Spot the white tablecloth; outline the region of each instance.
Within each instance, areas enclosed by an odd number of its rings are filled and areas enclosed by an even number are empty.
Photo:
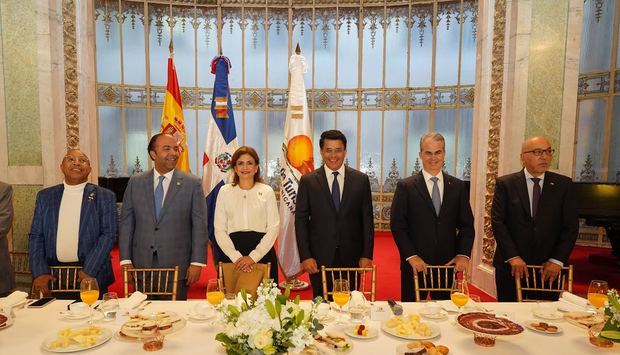
[[[546,354],[599,354],[620,353],[620,344],[616,344],[613,349],[599,349],[589,344],[587,331],[563,321],[557,321],[564,331],[561,335],[542,335],[526,329],[521,335],[507,338],[498,338],[494,348],[483,348],[474,344],[472,334],[459,328],[454,322],[454,315],[450,315],[449,319],[435,322],[441,330],[441,335],[431,341],[450,347],[450,354],[499,354],[503,355]],[[59,312],[65,310],[69,302],[58,300],[41,309],[16,309],[13,325],[0,331],[0,355],[49,354],[40,348],[43,340],[64,327],[84,324],[84,320],[80,321],[68,321],[60,318]],[[185,328],[166,337],[164,348],[158,354],[224,354],[224,350],[213,338],[222,329],[205,323],[193,322],[189,320]],[[370,354],[391,355],[396,353],[396,347],[408,341],[393,337],[380,331],[379,337],[372,340],[363,340],[351,339],[353,350],[350,354]],[[483,303],[485,307],[498,313],[505,313],[514,320],[521,323],[534,317],[531,311],[534,304],[520,303]],[[118,354],[143,353],[142,344],[113,339],[102,345],[82,352],[90,354]],[[147,306],[146,311],[158,311],[163,310],[174,311],[184,316],[191,310],[195,301],[179,301],[173,302],[157,301]],[[120,316],[113,322],[97,322],[98,325],[117,331],[128,317]],[[406,312],[415,312],[423,308],[422,304],[408,303],[403,305]],[[369,321],[368,325],[379,327],[381,323]]]

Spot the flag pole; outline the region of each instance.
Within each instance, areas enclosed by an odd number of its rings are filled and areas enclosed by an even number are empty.
[[[284,289],[289,289],[292,291],[301,291],[309,288],[309,283],[302,280],[298,278],[301,273],[291,276],[286,275],[287,279],[279,283],[279,288]],[[301,50],[298,42],[297,41],[295,52],[296,56],[301,54]]]

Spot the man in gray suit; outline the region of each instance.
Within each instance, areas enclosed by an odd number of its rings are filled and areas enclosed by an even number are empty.
[[[15,287],[15,281],[14,274],[8,249],[8,240],[7,235],[12,225],[13,216],[12,197],[12,186],[0,181],[0,297],[7,296]]]
[[[206,265],[207,224],[206,219],[206,202],[199,178],[175,169],[179,156],[179,147],[175,138],[167,134],[160,133],[151,138],[148,148],[149,155],[154,162],[154,169],[138,175],[131,177],[125,192],[122,207],[119,238],[120,260],[123,267],[151,268],[180,266],[180,273],[178,287],[178,299],[187,299],[187,287],[199,280],[202,266]]]

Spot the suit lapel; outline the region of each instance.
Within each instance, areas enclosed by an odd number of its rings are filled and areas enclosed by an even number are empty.
[[[151,169],[149,173],[143,176],[146,180],[143,185],[145,189],[144,191],[146,199],[147,208],[150,209],[154,224],[158,223],[155,215],[154,200],[154,169]]]
[[[441,216],[444,212],[445,210],[444,205],[445,207],[450,198],[451,199],[454,194],[454,193],[453,189],[455,185],[452,183],[454,182],[451,176],[443,172],[444,183],[443,190],[443,195],[441,199],[442,203],[441,204],[440,211],[439,215]],[[432,204],[432,199],[431,202]]]
[[[422,173],[418,173],[415,177],[414,185],[418,191],[420,195],[425,202],[428,208],[436,215],[435,209],[432,202],[431,197],[429,194],[424,177],[423,177]]]
[[[527,184],[526,181],[523,169],[521,172],[517,173],[517,177],[515,181],[516,187],[517,192],[523,208],[527,216],[532,220],[532,215],[531,210]]]
[[[333,201],[332,199],[330,190],[326,176],[325,170],[323,166],[320,167],[320,168],[316,170],[316,177],[318,181],[319,185],[325,196],[329,202],[329,204],[334,211],[335,211],[335,206],[333,205]]]
[[[58,222],[59,218],[60,206],[62,197],[64,190],[64,185],[60,184],[57,188],[53,189],[52,198],[50,202],[51,206],[50,211],[50,215],[52,219],[51,223],[47,228],[51,228],[50,233],[55,237],[50,240],[54,243],[51,245],[53,253],[56,259],[57,238]]]
[[[345,166],[345,176],[344,183],[340,205],[340,210],[341,210],[345,207],[345,203],[350,199],[349,195],[351,195],[349,191],[353,190],[351,187],[354,182],[353,179],[353,175],[351,171],[352,169]],[[331,198],[331,193],[330,196]]]
[[[96,190],[93,184],[87,183],[84,190],[82,199],[80,217],[80,221],[78,237],[78,256],[79,258],[81,247],[82,241],[85,239],[81,236],[85,236],[85,230],[89,223],[89,218],[95,205],[96,200]]]
[[[165,196],[162,208],[160,212],[160,216],[159,220],[161,220],[174,199],[177,193],[182,187],[183,181],[183,177],[179,176],[180,175],[177,169],[175,169],[169,186]],[[154,196],[154,191],[153,194]]]

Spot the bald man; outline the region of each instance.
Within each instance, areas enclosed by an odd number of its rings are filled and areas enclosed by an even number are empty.
[[[41,190],[37,195],[34,214],[29,237],[29,256],[34,288],[45,294],[49,292],[49,284],[54,278],[50,273],[49,266],[83,266],[78,276],[80,280],[86,278],[96,278],[100,288],[100,296],[107,291],[107,287],[115,281],[111,263],[110,252],[117,238],[118,224],[115,194],[109,190],[86,182],[91,171],[90,161],[84,153],[76,149],[67,152],[62,161],[60,167],[64,177],[64,183]],[[74,298],[75,295],[65,294],[54,294],[58,298]]]
[[[548,140],[541,136],[528,139],[523,143],[520,156],[523,167],[521,171],[497,178],[492,208],[492,226],[497,245],[494,261],[498,301],[516,301],[516,293],[515,278],[525,277],[525,265],[543,265],[541,277],[545,280],[553,280],[558,274],[562,266],[567,262],[576,240],[578,232],[578,218],[575,198],[571,178],[548,171],[554,152]]]

